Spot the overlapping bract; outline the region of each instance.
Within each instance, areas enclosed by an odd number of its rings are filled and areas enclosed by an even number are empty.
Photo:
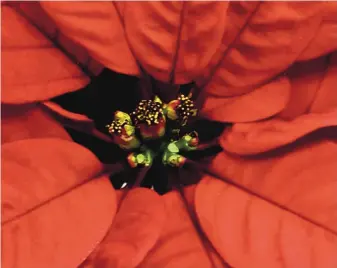
[[[331,132],[336,131],[336,92],[337,5],[333,2],[306,3],[288,2],[103,2],[79,2],[75,3],[45,2],[41,3],[5,3],[2,7],[2,97],[3,103],[20,104],[40,101],[81,88],[89,79],[73,61],[96,74],[104,66],[119,72],[134,75],[140,75],[137,61],[153,78],[165,82],[186,83],[193,81],[206,92],[203,115],[213,120],[235,123],[221,136],[221,144],[225,151],[217,156],[209,168],[226,182],[207,177],[191,191],[190,205],[194,209],[203,228],[220,255],[234,267],[336,267],[336,193],[336,137],[323,135],[321,129]],[[131,203],[126,203],[128,213],[134,211],[140,225],[129,225],[130,235],[124,229],[134,217],[123,213],[112,223],[117,202],[113,190],[108,185],[107,178],[99,177],[100,164],[90,152],[70,142],[67,134],[41,111],[12,106],[13,111],[19,111],[3,117],[2,182],[3,256],[2,263],[4,267],[71,267],[78,265],[94,250],[84,266],[109,265],[117,263],[143,267],[174,267],[201,264],[205,267],[210,267],[208,259],[196,241],[194,249],[189,241],[198,240],[186,215],[182,203],[173,192],[159,198],[156,194],[140,189]],[[135,248],[129,249],[134,237],[143,237]],[[145,202],[155,207],[150,211],[142,210]],[[116,247],[123,250],[121,260],[116,257]],[[146,225],[154,219],[151,229]],[[314,131],[314,135],[308,140],[308,134]],[[302,138],[302,145],[294,142]],[[105,241],[99,244],[108,231]],[[132,261],[128,256],[137,256]]]

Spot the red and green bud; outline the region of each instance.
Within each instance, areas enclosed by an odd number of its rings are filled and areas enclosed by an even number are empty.
[[[194,104],[190,96],[180,95],[177,99],[165,104],[157,97],[152,100],[142,100],[131,115],[120,111],[117,111],[111,124],[107,126],[115,142],[122,148],[134,151],[128,155],[127,160],[131,168],[151,166],[155,155],[151,150],[146,147],[146,140],[157,139],[164,136],[166,131],[166,117],[170,120],[176,123],[167,125],[173,128],[169,129],[170,135],[167,136],[172,142],[164,141],[158,148],[156,154],[161,153],[162,157],[162,164],[174,167],[181,167],[185,164],[186,158],[181,153],[197,149],[199,143],[198,134],[195,132],[188,133],[181,137],[180,132],[181,128],[187,123],[189,119],[197,114],[197,109],[194,108]],[[140,139],[145,143],[141,146]],[[149,143],[152,147],[154,143]]]
[[[132,168],[135,168],[139,166],[144,167],[148,167],[152,165],[153,161],[153,154],[151,150],[147,149],[145,149],[138,153],[132,153],[128,155],[127,160],[129,164]]]
[[[144,139],[156,139],[162,137],[165,133],[166,124],[166,120],[163,108],[163,104],[159,98],[155,97],[154,101],[150,100],[142,100],[132,114],[133,121],[134,121],[137,128],[138,128],[141,135]]]
[[[164,117],[163,119],[160,120],[158,124],[150,125],[144,124],[140,124],[139,127],[140,133],[144,139],[155,139],[161,137],[165,134],[166,121]]]
[[[167,165],[173,167],[181,167],[185,164],[186,160],[187,159],[183,156],[179,154],[171,152],[170,150],[166,150],[163,155],[162,159],[162,163],[165,165]]]
[[[173,100],[170,102],[165,106],[165,110],[166,114],[169,119],[174,121],[178,121],[181,126],[182,126],[186,125],[189,119],[197,115],[197,109],[195,109],[193,101],[191,100],[191,96],[186,96],[182,94],[180,94],[177,100]]]
[[[167,116],[169,119],[174,121],[178,119],[178,115],[176,111],[177,108],[180,103],[180,101],[178,100],[172,100],[172,101],[168,103],[165,107],[165,111]]]
[[[195,150],[197,147],[199,143],[197,132],[193,132],[185,135],[180,139],[178,141],[174,141],[168,144],[165,150],[164,151],[162,161],[164,165],[168,165],[174,167],[180,167],[184,165],[186,161],[185,157],[179,154],[180,152],[187,151]]]
[[[198,135],[196,131],[194,131],[188,134],[186,134],[183,138],[185,142],[186,140],[186,144],[188,148],[187,150],[192,150],[196,149],[199,144],[199,140]]]
[[[122,124],[125,123],[129,125],[132,125],[132,121],[130,115],[126,113],[121,111],[116,111],[114,115],[114,120],[118,121]]]
[[[108,130],[112,137],[114,142],[122,148],[126,150],[134,149],[139,147],[140,143],[135,134],[135,128],[132,124],[132,123],[131,119],[129,115],[123,112],[119,111],[115,112],[115,117],[111,124],[107,125]]]
[[[173,148],[177,148],[179,152],[180,151],[191,151],[197,149],[197,147],[199,143],[199,139],[197,133],[196,131],[192,132],[183,136],[182,138],[177,141],[171,142],[168,146],[168,150],[173,150]]]

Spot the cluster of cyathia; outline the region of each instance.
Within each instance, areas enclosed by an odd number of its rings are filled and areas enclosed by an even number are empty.
[[[162,158],[162,164],[177,167],[182,166],[186,160],[180,153],[186,151],[190,151],[196,149],[198,142],[198,136],[196,132],[180,135],[182,127],[186,125],[189,119],[197,115],[197,109],[194,108],[194,104],[190,96],[180,95],[177,99],[165,104],[157,97],[152,100],[142,100],[130,115],[126,113],[119,111],[115,113],[113,121],[107,126],[108,130],[112,137],[114,142],[122,148],[131,151],[127,159],[131,167],[144,166],[150,166],[154,158],[160,155]]]
[[[195,109],[194,104],[190,97],[182,95],[179,95],[178,99],[176,100],[171,101],[168,105],[168,117],[173,120],[178,120],[179,124],[183,126],[187,124],[189,118],[197,115],[197,109]]]
[[[131,113],[131,116],[143,139],[155,139],[164,135],[166,130],[166,118],[164,109],[164,105],[161,100],[157,97],[155,97],[154,100],[143,100],[139,103],[134,112]]]

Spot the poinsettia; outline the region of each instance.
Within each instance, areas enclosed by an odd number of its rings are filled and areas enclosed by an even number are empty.
[[[337,148],[336,141],[337,105],[337,4],[332,2],[75,2],[7,2],[2,5],[2,267],[303,267],[337,267],[336,206],[336,170]],[[176,117],[177,97],[189,96],[199,112],[199,118],[187,124],[188,131],[197,131],[200,145],[183,155],[188,160],[175,167],[165,166],[166,161],[151,162],[151,168],[145,166],[141,156],[134,168],[125,163],[129,153],[119,147],[133,132],[130,120],[118,127],[112,124],[117,110],[131,115],[141,100],[147,103],[156,96],[167,106],[161,121]],[[162,145],[154,144],[151,148],[155,155],[176,151],[176,143],[169,148],[170,140]],[[150,135],[159,134],[139,123],[137,131]],[[113,136],[120,128],[127,137]]]

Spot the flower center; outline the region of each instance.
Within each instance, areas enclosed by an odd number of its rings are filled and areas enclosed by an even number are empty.
[[[191,95],[187,96],[180,94],[177,99],[171,101],[167,104],[163,103],[157,96],[152,100],[141,100],[133,112],[129,114],[121,111],[116,111],[112,122],[106,126],[115,143],[123,149],[130,152],[127,158],[128,163],[132,167],[147,167],[151,166],[155,158],[160,158],[161,162],[164,166],[179,167],[183,166],[187,159],[182,154],[197,149],[199,141],[197,132],[193,131],[184,134],[184,126],[186,126],[191,118],[197,116],[197,109],[194,108],[194,104],[191,99]]]

